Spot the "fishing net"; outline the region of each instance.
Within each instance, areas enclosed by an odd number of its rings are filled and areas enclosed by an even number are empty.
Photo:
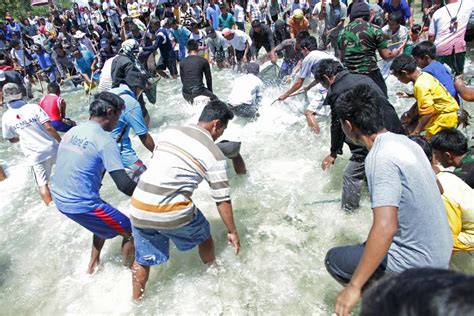
[[[279,71],[280,69],[278,65],[272,64],[261,70],[259,75],[260,79],[264,82],[265,85],[276,85],[278,82],[278,77]]]

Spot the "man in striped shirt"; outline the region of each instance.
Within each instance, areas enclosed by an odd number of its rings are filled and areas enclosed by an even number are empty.
[[[136,257],[133,266],[133,298],[138,299],[142,296],[151,266],[162,264],[169,259],[169,239],[173,241],[179,250],[184,251],[191,249],[198,245],[200,257],[204,263],[210,265],[215,261],[214,245],[208,221],[194,204],[191,198],[193,192],[202,180],[206,180],[210,185],[212,197],[216,204],[221,217],[228,230],[228,241],[235,247],[236,255],[240,248],[239,236],[234,223],[229,186],[226,169],[227,163],[224,155],[214,142],[223,134],[229,120],[233,119],[233,114],[226,104],[217,100],[209,102],[203,109],[197,125],[191,124],[165,130],[158,139],[153,158],[148,169],[142,175],[132,197],[130,216],[136,249]]]

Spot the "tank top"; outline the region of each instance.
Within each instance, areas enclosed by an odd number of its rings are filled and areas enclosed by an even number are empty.
[[[41,99],[39,104],[42,109],[46,112],[49,117],[51,121],[55,121],[62,120],[60,109],[62,98],[54,94],[49,94],[47,95],[46,95]]]

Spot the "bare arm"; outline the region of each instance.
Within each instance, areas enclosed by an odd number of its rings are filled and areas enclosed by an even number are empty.
[[[435,39],[435,36],[433,35],[429,35],[428,38],[429,41],[433,43]]]
[[[298,78],[290,88],[290,89],[279,97],[278,100],[282,101],[286,99],[290,95],[300,89],[304,82],[304,78]]]
[[[227,237],[229,242],[234,246],[236,254],[238,254],[240,247],[240,241],[239,237],[234,221],[232,205],[230,199],[229,201],[217,202],[216,205],[222,220],[224,223],[228,231]]]
[[[455,87],[462,99],[466,100],[466,101],[470,102],[474,101],[474,88],[466,87],[462,79],[462,78],[457,77],[455,81]]]
[[[305,116],[307,120],[308,126],[309,126],[311,130],[313,130],[315,134],[320,134],[320,128],[318,123],[316,119],[316,113],[308,110],[305,111]]]
[[[402,46],[392,50],[385,48],[378,49],[379,53],[382,58],[382,59],[387,60],[392,59],[398,56],[402,52],[403,48],[403,46]]]
[[[20,141],[19,137],[16,137],[8,139],[10,143],[16,143]]]
[[[155,146],[155,145],[154,141],[152,137],[149,133],[145,133],[147,134],[141,135],[140,134],[139,138],[142,143],[149,151],[153,153]]]
[[[42,124],[43,126],[51,136],[59,142],[61,141],[61,138],[54,127],[51,125],[50,121],[48,121]]]
[[[423,131],[425,127],[431,119],[435,114],[436,113],[430,113],[432,114],[420,115],[420,116],[416,127],[411,134],[412,135],[418,135]]]
[[[398,210],[395,206],[381,206],[373,209],[374,219],[364,250],[362,257],[352,277],[350,282],[342,292],[338,296],[336,302],[336,313],[339,315],[348,315],[351,309],[357,302],[361,295],[362,288],[367,282],[379,266],[387,254],[398,226],[397,214]]]

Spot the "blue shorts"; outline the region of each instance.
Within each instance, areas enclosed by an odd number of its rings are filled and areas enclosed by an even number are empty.
[[[135,248],[135,261],[144,266],[158,265],[166,262],[169,258],[169,240],[172,239],[179,251],[186,251],[191,249],[207,240],[211,236],[209,223],[202,213],[198,210],[196,215],[190,223],[180,228],[169,230],[165,230],[143,229],[132,226]]]
[[[63,120],[57,120],[55,121],[51,121],[51,124],[57,131],[62,132],[66,132],[74,126],[71,125],[65,124]]]
[[[106,239],[114,238],[118,235],[122,235],[131,232],[131,224],[129,218],[109,204],[104,203],[99,205],[94,209],[85,213],[71,214],[65,213],[60,210],[63,214],[90,231],[99,237]]]
[[[292,75],[291,74],[296,64],[291,62],[285,61],[283,61],[282,65],[281,63],[280,71],[278,77],[281,78],[288,75]]]

